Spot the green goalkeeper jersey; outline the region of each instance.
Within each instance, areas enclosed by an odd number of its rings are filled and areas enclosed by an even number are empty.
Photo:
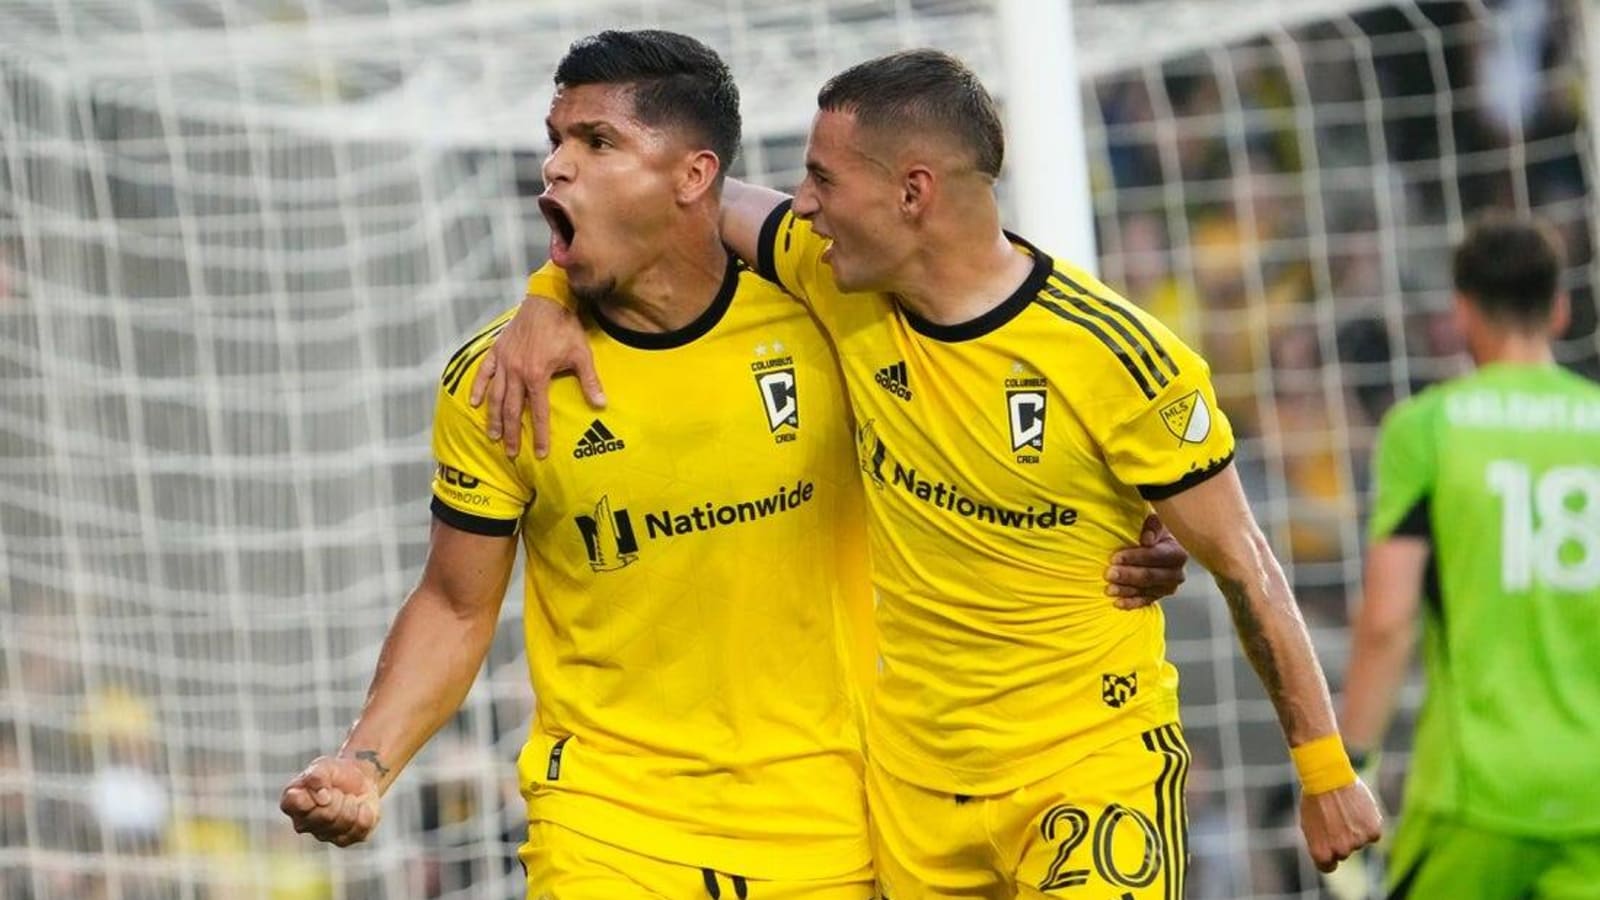
[[[1556,366],[1496,364],[1432,388],[1395,407],[1383,422],[1374,462],[1375,498],[1369,534],[1373,541],[1399,535],[1426,537],[1433,550],[1425,585],[1424,658],[1429,689],[1417,728],[1406,806],[1461,818],[1478,826],[1549,838],[1600,831],[1600,386]]]

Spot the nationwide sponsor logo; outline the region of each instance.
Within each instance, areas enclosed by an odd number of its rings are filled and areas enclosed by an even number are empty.
[[[909,401],[913,398],[909,385],[908,374],[906,364],[903,360],[878,369],[874,376],[876,383],[893,395],[904,401]]]
[[[624,441],[613,434],[601,420],[596,418],[577,441],[572,454],[574,458],[579,459],[620,451],[626,447]]]
[[[923,476],[915,467],[909,467],[891,458],[886,445],[877,435],[874,421],[869,421],[857,431],[858,458],[862,468],[876,488],[897,490],[921,502],[966,518],[1003,527],[1030,530],[1069,527],[1077,523],[1078,513],[1074,508],[1059,506],[1052,502],[1042,509],[1031,503],[1022,509],[971,496],[959,485]]]
[[[1107,673],[1102,675],[1102,699],[1110,708],[1121,708],[1137,694],[1137,671],[1123,675]]]
[[[651,538],[685,535],[762,520],[770,516],[795,510],[812,499],[815,492],[815,484],[801,479],[792,486],[782,487],[770,494],[755,499],[725,503],[706,502],[685,510],[666,509],[645,516],[647,534]]]
[[[584,542],[590,566],[596,572],[613,571],[626,567],[638,559],[639,545],[629,512],[625,509],[613,510],[608,496],[602,496],[595,506],[592,515],[579,515],[574,519]]]
[[[1212,416],[1208,405],[1202,394],[1197,390],[1161,408],[1159,413],[1165,426],[1169,432],[1179,439],[1180,444],[1201,442],[1209,435]]]
[[[642,535],[635,529],[634,518],[627,508],[613,508],[608,496],[603,496],[595,505],[592,513],[575,516],[575,523],[582,538],[591,568],[597,572],[614,571],[628,566],[640,557],[641,537],[651,540],[696,534],[758,521],[798,509],[813,499],[816,491],[814,482],[801,480],[790,486],[779,487],[769,494],[748,500],[725,502],[708,501],[683,509],[666,508],[643,515],[644,531]]]

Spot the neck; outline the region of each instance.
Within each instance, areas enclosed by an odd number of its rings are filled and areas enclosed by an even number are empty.
[[[937,325],[954,325],[973,320],[1001,304],[1022,285],[1034,267],[1030,258],[1016,249],[1002,231],[991,194],[988,204],[972,203],[966,206],[982,210],[979,215],[931,217],[903,277],[897,278],[892,290],[899,302],[916,315]]]
[[[617,290],[602,306],[603,314],[614,324],[633,331],[658,333],[675,331],[690,325],[712,305],[723,283],[728,265],[727,251],[713,229],[693,237],[673,237],[668,243],[668,249]]]
[[[1500,363],[1527,365],[1552,364],[1554,360],[1550,342],[1543,333],[1529,333],[1510,331],[1501,331],[1482,335],[1469,342],[1469,349],[1477,365],[1482,366]]]

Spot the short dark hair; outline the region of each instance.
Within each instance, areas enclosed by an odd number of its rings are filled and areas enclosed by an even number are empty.
[[[729,171],[739,148],[742,127],[739,92],[728,67],[716,52],[693,37],[663,30],[609,30],[575,41],[557,66],[554,81],[558,87],[604,84],[631,85],[635,116],[643,123],[656,127],[671,125],[687,127],[717,155],[721,163],[719,179]]]
[[[1552,227],[1543,221],[1502,211],[1491,211],[1475,219],[1466,236],[1455,250],[1453,261],[1453,279],[1456,290],[1492,319],[1515,325],[1537,325],[1549,320],[1558,291],[1563,261],[1562,242]]]
[[[852,66],[827,81],[818,93],[818,105],[821,110],[853,112],[860,123],[892,134],[932,129],[952,137],[973,154],[977,169],[998,178],[1004,158],[1004,134],[996,104],[975,73],[955,56],[934,49],[915,49],[889,54]]]

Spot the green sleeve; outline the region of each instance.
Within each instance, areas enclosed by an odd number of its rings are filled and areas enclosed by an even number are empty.
[[[1437,405],[1432,396],[1422,395],[1399,404],[1390,411],[1381,424],[1372,467],[1374,483],[1372,507],[1368,528],[1368,540],[1374,543],[1395,535],[1426,533],[1415,528],[1416,516],[1425,511],[1436,481],[1437,461],[1432,420]]]

